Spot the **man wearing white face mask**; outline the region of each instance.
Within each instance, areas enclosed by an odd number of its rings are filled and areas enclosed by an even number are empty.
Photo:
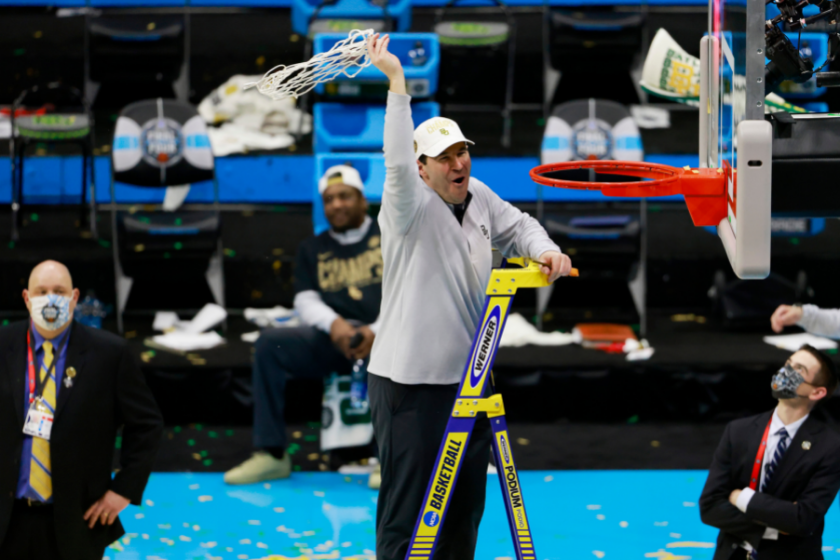
[[[139,505],[164,428],[161,415],[138,367],[124,340],[111,334],[71,322],[79,295],[65,266],[55,261],[45,261],[34,268],[23,296],[31,318],[0,329],[0,352],[6,360],[0,361],[0,557],[4,560],[101,560],[105,548],[124,533],[117,515],[130,503]],[[111,478],[114,443],[119,426],[123,428],[119,472]]]

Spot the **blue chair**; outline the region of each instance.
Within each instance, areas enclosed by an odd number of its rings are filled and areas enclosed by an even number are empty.
[[[327,169],[335,165],[345,164],[350,165],[358,170],[365,186],[364,193],[369,202],[374,203],[381,202],[385,178],[385,171],[384,156],[380,153],[342,153],[338,154],[316,154],[315,176],[313,182],[313,226],[316,235],[328,229],[329,225],[324,214],[323,203],[317,187],[318,179],[325,173]]]
[[[385,114],[385,107],[380,105],[356,105],[336,103],[316,103],[313,110],[314,122],[314,149],[316,153],[348,151],[377,151],[382,149]],[[432,102],[412,104],[412,115],[415,127],[426,120],[440,115],[439,104]]]
[[[376,2],[365,0],[292,0],[292,27],[295,33],[309,37],[312,24],[317,20],[327,20],[331,24],[341,26],[343,20],[351,20],[360,24],[375,28],[382,26],[383,21],[388,28],[406,32],[411,26],[411,0],[376,0]],[[334,31],[344,31],[344,27],[333,28]],[[388,21],[393,22],[393,26],[387,26]],[[389,30],[382,28],[378,30]]]
[[[399,58],[403,65],[408,93],[414,97],[432,97],[437,92],[440,55],[438,36],[433,33],[390,33],[390,41],[389,50]],[[365,93],[362,86],[379,85],[384,93],[387,88],[388,80],[382,72],[372,65],[363,69],[352,79],[343,76],[327,84],[318,84],[314,91],[320,94],[337,97],[360,97]],[[316,36],[314,42],[314,55],[328,51],[338,42],[347,38],[347,34],[323,33]]]

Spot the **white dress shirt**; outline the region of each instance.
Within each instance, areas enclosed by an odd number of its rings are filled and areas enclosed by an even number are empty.
[[[798,430],[807,419],[808,415],[790,424],[785,425],[779,416],[777,407],[773,414],[763,461],[760,472],[759,489],[763,486],[766,474],[766,466],[771,463],[780,440],[779,431],[783,428],[788,432],[788,440],[787,445],[790,446]],[[736,501],[736,507],[745,514],[749,503],[756,491],[746,486],[742,491]],[[768,527],[765,531],[763,539],[778,540],[779,531],[774,528]],[[741,545],[750,552],[752,548],[749,543],[745,542]]]

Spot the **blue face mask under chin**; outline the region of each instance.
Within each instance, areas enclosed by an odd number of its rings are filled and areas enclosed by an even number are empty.
[[[789,399],[798,397],[797,390],[800,385],[804,383],[804,379],[790,364],[785,364],[773,377],[771,381],[771,388],[773,397],[779,399]]]

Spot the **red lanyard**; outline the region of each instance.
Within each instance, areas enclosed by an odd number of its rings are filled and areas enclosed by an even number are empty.
[[[31,334],[29,330],[27,330],[27,339],[28,361],[29,394],[29,404],[31,405],[34,400],[36,389],[36,377],[34,359],[31,342]]]
[[[772,416],[766,427],[762,439],[753,467],[752,474],[750,481],[749,488],[755,491],[757,488],[760,477],[761,466],[763,461],[772,420]]]
[[[36,370],[35,363],[31,341],[31,331],[27,329],[28,370],[29,392],[29,404],[31,405],[34,401],[36,390]],[[50,373],[54,371],[60,352],[56,348],[53,363],[50,369],[47,373],[47,378],[49,378]],[[44,381],[46,384],[46,379]]]

